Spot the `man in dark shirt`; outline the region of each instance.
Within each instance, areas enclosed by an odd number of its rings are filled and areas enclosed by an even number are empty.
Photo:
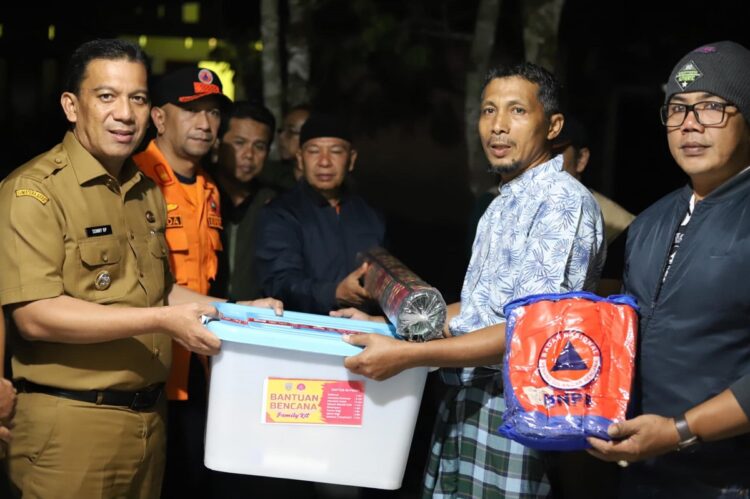
[[[276,191],[261,184],[257,177],[263,171],[273,136],[275,120],[271,112],[259,102],[240,101],[233,103],[226,117],[228,127],[220,134],[221,142],[215,174],[220,191],[223,226],[222,243],[224,250],[219,256],[219,269],[212,291],[212,295],[237,300],[253,300],[262,296],[255,263],[257,223],[261,209],[275,197]]]
[[[304,175],[295,188],[273,202],[261,213],[260,226],[256,256],[265,293],[283,300],[288,310],[325,314],[342,306],[367,306],[372,300],[359,281],[367,269],[366,264],[358,264],[357,254],[374,246],[383,245],[384,225],[381,219],[362,198],[352,193],[346,182],[348,174],[353,170],[357,158],[348,128],[336,118],[324,115],[313,115],[303,125],[300,138],[301,147],[297,154],[298,167]]]
[[[690,185],[668,195],[643,212],[630,226],[625,255],[624,290],[636,297],[641,308],[637,377],[632,403],[636,418],[611,426],[612,443],[591,438],[592,454],[627,467],[621,481],[621,497],[746,498],[750,495],[750,361],[750,323],[747,318],[750,301],[750,214],[747,209],[750,193],[750,51],[734,42],[718,42],[695,49],[680,60],[669,78],[661,114],[671,154],[690,179]]]

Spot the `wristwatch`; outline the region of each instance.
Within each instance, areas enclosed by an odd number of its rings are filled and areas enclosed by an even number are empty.
[[[680,439],[677,445],[677,451],[682,451],[691,447],[699,443],[700,441],[699,437],[692,433],[686,420],[684,414],[680,417],[674,419],[675,426],[677,430]]]

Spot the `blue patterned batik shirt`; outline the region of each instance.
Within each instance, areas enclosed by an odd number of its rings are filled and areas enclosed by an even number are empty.
[[[563,170],[562,156],[558,156],[527,171],[501,187],[500,192],[480,220],[461,294],[461,312],[450,323],[450,331],[456,336],[505,322],[503,306],[512,300],[533,294],[562,292],[585,289],[594,290],[605,258],[604,229],[600,208],[588,189]],[[494,497],[525,499],[546,497],[550,490],[546,474],[547,465],[545,455],[503,438],[497,433],[505,406],[502,394],[501,357],[497,365],[462,369],[441,369],[442,378],[449,386],[440,408],[431,446],[431,454],[426,471],[423,496],[435,498]]]
[[[604,262],[605,252],[603,223],[600,208],[588,189],[563,170],[562,156],[558,155],[549,161],[531,169],[500,187],[500,192],[479,221],[471,258],[462,287],[460,314],[449,323],[451,333],[456,336],[504,322],[503,307],[512,300],[534,294],[563,292],[584,289],[594,291]],[[470,378],[472,369],[465,369],[462,378]]]

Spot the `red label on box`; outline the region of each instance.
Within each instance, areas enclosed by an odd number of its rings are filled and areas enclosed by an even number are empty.
[[[362,426],[364,398],[364,381],[295,379],[283,378],[266,378],[264,388],[264,407],[263,422],[268,423],[336,425]]]

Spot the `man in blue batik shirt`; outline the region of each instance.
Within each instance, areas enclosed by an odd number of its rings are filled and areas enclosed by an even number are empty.
[[[438,414],[424,486],[425,497],[546,497],[549,491],[544,455],[497,435],[505,405],[502,393],[501,359],[505,348],[505,328],[504,305],[517,298],[537,293],[554,293],[594,288],[604,260],[604,229],[599,207],[588,190],[563,170],[562,156],[552,157],[551,143],[563,127],[563,117],[559,110],[559,87],[553,75],[540,67],[527,63],[491,71],[484,86],[478,130],[491,170],[501,175],[500,193],[480,221],[459,303],[449,305],[445,339],[422,343],[404,343],[377,335],[358,335],[345,338],[351,343],[366,346],[364,352],[345,360],[348,369],[380,381],[408,368],[419,366],[440,366],[444,381],[449,387]],[[333,315],[365,319],[370,317],[350,308]]]

